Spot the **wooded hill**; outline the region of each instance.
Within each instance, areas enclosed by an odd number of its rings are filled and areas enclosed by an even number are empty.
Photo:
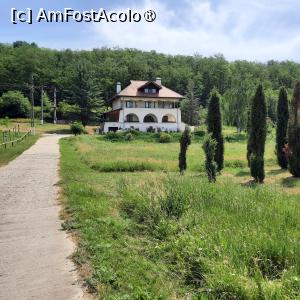
[[[200,105],[206,107],[212,89],[216,88],[222,96],[223,122],[244,129],[246,125],[248,106],[258,84],[263,84],[266,96],[268,116],[272,121],[276,123],[276,108],[279,90],[282,85],[290,92],[296,80],[300,78],[300,64],[290,61],[279,62],[271,60],[265,63],[242,61],[229,62],[221,54],[206,58],[200,55],[188,56],[179,55],[175,56],[161,54],[154,51],[146,52],[133,49],[114,49],[104,48],[87,51],[75,51],[67,49],[62,51],[39,48],[36,44],[17,41],[11,45],[5,44],[0,44],[0,96],[5,92],[12,90],[21,91],[25,96],[30,97],[29,87],[32,83],[32,74],[35,88],[35,104],[39,105],[40,89],[43,85],[51,101],[53,100],[53,87],[57,88],[57,101],[66,105],[77,105],[78,109],[97,110],[104,106],[105,101],[99,101],[109,99],[115,92],[116,82],[120,81],[124,87],[132,80],[147,80],[161,77],[164,85],[184,95],[188,94],[189,81],[193,81],[194,91]]]

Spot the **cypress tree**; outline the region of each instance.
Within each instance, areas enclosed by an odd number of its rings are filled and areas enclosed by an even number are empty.
[[[294,93],[293,98],[291,104],[288,127],[288,162],[289,172],[296,177],[300,177],[300,82],[297,82],[294,89]]]
[[[187,168],[186,158],[186,154],[188,147],[191,143],[191,135],[190,128],[188,127],[186,127],[180,139],[180,146],[179,161],[179,165],[180,173],[183,174],[184,174],[184,172]]]
[[[263,88],[260,84],[257,89],[256,93],[252,101],[250,121],[250,131],[248,139],[247,151],[247,155],[248,163],[250,167],[252,177],[254,177],[255,181],[261,183],[263,182],[265,177],[264,168],[264,158],[265,146],[267,131],[267,122],[266,124],[267,112],[265,98]]]
[[[216,90],[214,90],[211,95],[210,101],[209,102],[207,120],[207,129],[208,133],[211,133],[212,137],[216,142],[217,143],[215,151],[214,159],[217,165],[217,171],[219,172],[223,169],[224,165],[224,139],[222,133],[222,121],[220,105],[220,96]]]
[[[205,164],[205,168],[209,181],[210,182],[214,182],[216,181],[216,177],[217,167],[216,163],[214,160],[215,153],[217,145],[217,144],[216,140],[212,138],[212,134],[207,134],[204,139],[203,145],[202,147],[205,153],[206,157]]]
[[[278,165],[283,169],[287,169],[288,165],[288,161],[286,155],[284,151],[284,147],[287,142],[287,131],[289,115],[288,106],[288,99],[286,90],[283,86],[280,90],[277,108],[277,120],[276,141],[276,150]]]

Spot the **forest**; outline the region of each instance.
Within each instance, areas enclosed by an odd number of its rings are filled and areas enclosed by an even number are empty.
[[[158,53],[154,51],[146,52],[133,49],[106,48],[94,49],[90,51],[56,50],[41,48],[34,43],[17,41],[12,44],[0,44],[0,97],[10,91],[17,91],[23,93],[17,97],[24,96],[29,99],[32,87],[37,114],[40,103],[42,86],[45,94],[45,117],[51,118],[51,111],[55,88],[56,89],[58,108],[58,118],[72,120],[79,119],[85,124],[93,122],[98,122],[102,112],[107,110],[106,101],[114,95],[116,82],[120,81],[123,87],[129,84],[129,80],[152,80],[160,76],[164,85],[186,96],[187,100],[182,103],[183,120],[190,125],[195,125],[204,121],[204,116],[211,92],[214,88],[222,95],[221,102],[224,125],[236,126],[239,131],[246,129],[250,101],[254,95],[257,85],[262,83],[266,97],[268,121],[276,124],[276,108],[279,91],[282,86],[286,88],[290,97],[296,79],[300,79],[300,64],[292,61],[286,61],[280,62],[271,60],[265,63],[244,61],[227,61],[221,53],[210,57],[204,57],[199,54],[192,56],[174,56]],[[0,117],[5,117],[6,113],[0,106]],[[196,118],[188,114],[200,111]]]

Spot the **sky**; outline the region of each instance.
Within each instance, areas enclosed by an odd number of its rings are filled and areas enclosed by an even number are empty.
[[[149,51],[153,50],[167,54],[199,55],[210,56],[217,54],[222,54],[229,60],[235,60],[239,59],[264,62],[272,59],[277,60],[292,60],[300,62],[300,20],[299,16],[300,6],[300,0],[196,0],[151,0],[51,0],[27,0],[1,0],[0,9],[0,43],[10,43],[17,40],[23,40],[36,43],[42,47],[61,49],[89,49],[105,47],[135,48]],[[150,9],[156,11],[156,20],[150,23],[144,20],[138,23],[78,23],[74,22],[64,23],[39,23],[35,22],[31,25],[25,23],[11,24],[11,11],[12,7],[21,10],[32,8],[34,17],[40,8],[48,10],[62,10],[67,7],[80,11],[103,8],[109,11],[126,11],[130,9],[143,13]]]

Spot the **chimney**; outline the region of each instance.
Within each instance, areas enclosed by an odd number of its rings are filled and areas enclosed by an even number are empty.
[[[162,84],[161,78],[157,77],[156,79],[156,83],[161,86]]]
[[[118,95],[121,91],[121,83],[119,82],[117,82],[116,88],[116,92]]]

